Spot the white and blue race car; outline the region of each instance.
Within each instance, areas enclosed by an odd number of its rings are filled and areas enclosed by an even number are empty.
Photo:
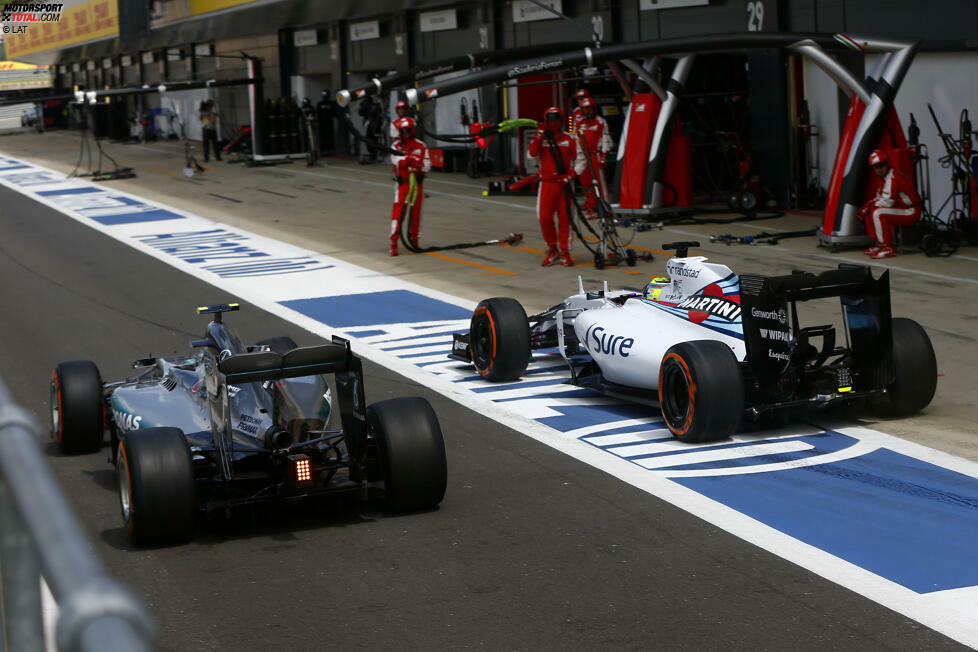
[[[891,415],[908,415],[927,407],[936,392],[937,366],[932,344],[923,328],[914,320],[891,317],[888,271],[875,280],[868,266],[846,265],[816,275],[798,271],[782,276],[737,275],[724,265],[709,263],[705,257],[686,255],[698,242],[679,242],[662,245],[678,252],[667,264],[668,277],[657,277],[641,292],[625,290],[585,292],[579,279],[579,291],[554,307],[529,317],[516,299],[498,297],[481,301],[472,315],[469,333],[455,333],[451,358],[472,363],[482,376],[493,383],[519,380],[531,360],[531,350],[556,349],[570,367],[569,383],[628,400],[659,407],[670,432],[684,442],[702,442],[726,438],[744,422],[775,416],[786,418],[801,409],[842,404],[871,407],[875,412]],[[833,324],[801,327],[796,304],[825,297],[839,297],[842,311],[841,334]]]

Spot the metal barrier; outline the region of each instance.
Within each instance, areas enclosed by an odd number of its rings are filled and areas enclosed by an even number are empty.
[[[129,589],[109,578],[93,553],[85,535],[53,477],[40,451],[41,428],[28,412],[14,404],[6,387],[0,379],[0,582],[0,652],[39,652],[45,650],[40,590],[40,579],[42,574],[59,607],[56,631],[57,648],[64,652],[146,652],[153,649],[155,625],[147,608]]]

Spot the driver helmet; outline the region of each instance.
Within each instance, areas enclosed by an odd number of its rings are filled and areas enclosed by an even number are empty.
[[[671,286],[671,280],[667,277],[654,277],[646,286],[643,294],[646,299],[654,300],[658,299],[663,289]]]

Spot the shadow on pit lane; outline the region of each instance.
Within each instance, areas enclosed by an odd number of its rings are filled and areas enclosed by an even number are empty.
[[[218,546],[230,541],[266,538],[279,543],[275,549],[287,549],[297,541],[296,532],[347,527],[360,527],[380,519],[384,520],[435,511],[439,509],[399,514],[385,513],[381,507],[382,491],[371,490],[370,499],[365,502],[355,501],[343,496],[322,496],[286,503],[239,507],[229,517],[219,514],[207,519],[203,515],[198,518],[194,534],[189,541],[155,546],[133,546],[128,540],[124,527],[103,530],[99,536],[105,543],[119,550],[147,550],[191,545],[204,546]]]

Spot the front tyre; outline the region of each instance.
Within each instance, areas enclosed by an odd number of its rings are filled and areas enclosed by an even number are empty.
[[[937,379],[937,368],[936,357],[930,339],[922,327],[916,321],[906,318],[892,318],[892,357],[894,380],[887,389],[887,396],[876,405],[874,411],[883,416],[906,416],[917,412],[929,405],[936,391]]]
[[[478,372],[489,381],[496,382],[513,381],[519,379],[528,366],[530,358],[530,348],[529,327],[526,314],[520,303],[513,298],[489,298],[480,302],[473,313],[470,324],[470,346],[473,364]]]
[[[660,366],[658,392],[663,417],[671,433],[681,441],[691,443],[719,440],[730,436],[735,432],[740,422],[744,406],[744,382],[736,358],[728,346],[718,341],[693,341],[676,344],[667,351]]]
[[[443,438],[437,417],[426,399],[418,397],[406,397],[382,401],[368,406],[366,414],[369,429],[377,445],[381,475],[384,481],[386,507],[392,511],[407,511],[435,508],[444,497],[447,484],[447,463]]]
[[[119,447],[117,462],[120,502],[124,521],[130,541],[137,545],[150,545],[186,541],[192,534],[197,511],[192,462],[186,439],[180,429],[167,427],[131,431],[124,437]]]
[[[51,383],[51,420],[53,437],[64,454],[77,454],[97,452],[101,448],[104,438],[104,405],[100,375],[95,363],[88,361],[70,361],[59,363],[54,370]]]

